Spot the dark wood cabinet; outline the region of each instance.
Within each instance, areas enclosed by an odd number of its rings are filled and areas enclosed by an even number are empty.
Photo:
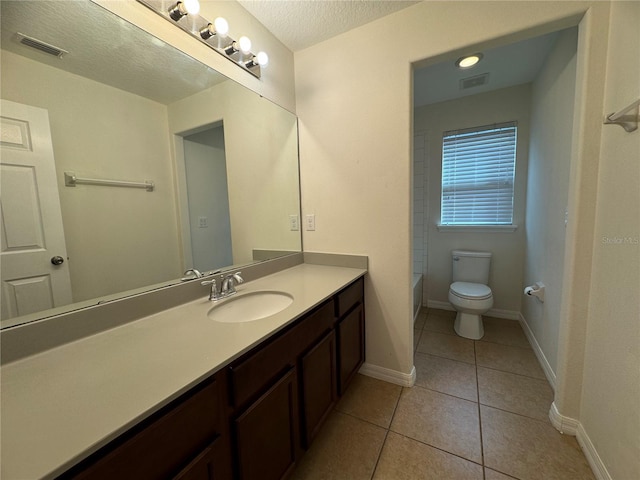
[[[362,305],[357,305],[354,309],[338,322],[337,327],[337,331],[339,358],[339,367],[338,371],[339,383],[339,394],[343,395],[352,379],[364,361],[364,310]]]
[[[211,477],[190,475],[183,478],[204,478],[227,479],[231,478],[231,466],[227,438],[227,429],[222,409],[224,381],[217,377],[203,383],[167,406],[66,473],[60,478],[89,479],[165,479],[185,475],[189,466],[195,466],[194,462],[204,456],[209,459],[207,468]]]
[[[231,472],[227,465],[230,465],[230,453],[228,448],[221,444],[225,442],[219,438],[216,441],[206,448],[190,463],[180,472],[174,478],[174,480],[215,480],[231,478]]]
[[[323,423],[364,361],[364,282],[360,278],[324,302],[224,368],[64,474],[59,478],[98,479],[255,480],[277,480],[288,476],[320,430]]]
[[[237,477],[242,480],[277,480],[286,475],[294,466],[298,451],[298,413],[296,369],[292,368],[233,422],[237,463]]]
[[[308,448],[321,427],[322,423],[331,411],[335,403],[337,395],[336,366],[336,348],[335,333],[332,331],[301,357],[300,364],[302,416],[303,421],[302,430],[303,448]]]
[[[362,278],[357,280],[336,295],[336,314],[338,321],[336,326],[338,358],[338,395],[343,395],[352,379],[364,361],[365,357],[364,287],[364,282]]]

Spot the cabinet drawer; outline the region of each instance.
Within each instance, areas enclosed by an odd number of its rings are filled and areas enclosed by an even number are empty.
[[[279,335],[266,346],[260,346],[258,351],[254,353],[249,353],[247,358],[241,360],[230,368],[231,402],[234,407],[239,407],[266,388],[276,378],[285,370],[293,366],[298,355],[307,348],[318,338],[330,330],[333,322],[333,302],[329,301],[288,330]]]
[[[360,278],[337,295],[336,308],[336,316],[339,318],[346,314],[353,306],[359,302],[361,302],[364,295],[364,282],[362,278]]]
[[[92,463],[91,456],[82,471],[70,472],[62,478],[95,479],[164,479],[172,477],[182,470],[189,461],[193,459],[221,433],[219,382],[211,381],[203,388],[163,410],[149,419],[152,423],[143,422],[145,428],[139,430],[128,438],[117,440],[109,453],[100,451],[95,455],[100,459]]]

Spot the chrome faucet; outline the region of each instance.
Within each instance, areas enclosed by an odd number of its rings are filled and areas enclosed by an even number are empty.
[[[243,283],[243,278],[240,276],[241,272],[235,272],[237,273],[227,275],[222,281],[221,290],[221,296],[228,296],[232,295],[236,293],[235,287],[236,281],[238,285],[239,284]]]
[[[210,301],[217,301],[223,299],[236,293],[235,286],[236,283],[243,283],[243,278],[240,276],[241,272],[237,272],[233,274],[223,275],[220,276],[221,282],[220,290],[218,290],[216,279],[209,280],[201,282],[202,285],[210,285],[211,287],[209,298]]]

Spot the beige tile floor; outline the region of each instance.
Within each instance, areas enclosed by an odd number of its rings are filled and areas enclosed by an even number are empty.
[[[550,480],[593,479],[593,475],[574,437],[564,436],[554,429],[548,419],[548,411],[553,398],[553,393],[519,324],[515,321],[484,317],[485,334],[482,340],[474,341],[458,337],[453,330],[454,312],[424,308],[416,321],[414,338],[416,381],[414,388],[404,388],[365,376],[358,375],[329,418],[310,449],[302,459],[292,478],[298,480],[334,479],[339,480],[380,479],[497,480],[520,479]]]

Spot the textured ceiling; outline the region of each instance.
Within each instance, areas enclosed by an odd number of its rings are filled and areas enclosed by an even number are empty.
[[[385,0],[238,0],[241,5],[258,20],[287,47],[292,51],[298,51],[325,40],[417,3],[419,1]]]

